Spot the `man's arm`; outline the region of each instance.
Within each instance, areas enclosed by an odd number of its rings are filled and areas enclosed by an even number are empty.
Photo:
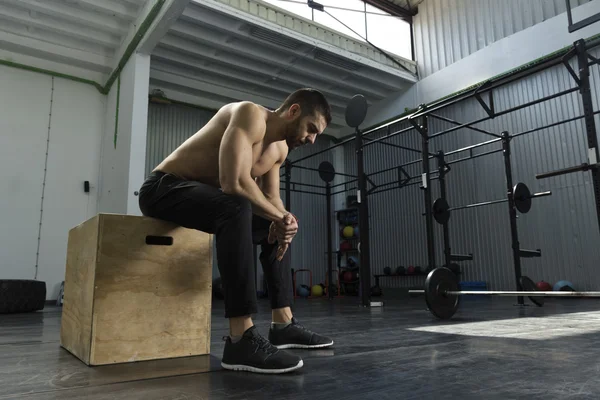
[[[254,105],[250,103],[242,103],[233,113],[230,123],[223,136],[219,152],[219,175],[220,183],[224,193],[237,195],[247,198],[251,202],[256,214],[270,221],[281,221],[285,213],[270,203],[251,176],[252,160],[252,146],[263,138],[265,132],[266,124],[260,110]]]
[[[266,174],[259,178],[260,185],[261,189],[265,196],[268,201],[272,204],[280,211],[284,213],[289,212],[286,210],[280,195],[280,168],[282,161],[280,160]]]

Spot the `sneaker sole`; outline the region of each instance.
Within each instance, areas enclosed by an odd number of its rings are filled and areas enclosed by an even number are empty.
[[[333,341],[325,344],[311,345],[294,344],[274,345],[279,349],[308,349],[323,348],[332,346],[334,343]]]
[[[221,362],[221,366],[226,369],[236,371],[245,371],[257,373],[270,374],[278,374],[287,373],[298,369],[303,366],[303,360],[300,360],[298,364],[292,367],[281,369],[263,369],[246,365],[232,365]]]

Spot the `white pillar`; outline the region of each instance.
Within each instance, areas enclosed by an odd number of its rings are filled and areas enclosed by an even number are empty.
[[[141,215],[138,204],[138,198],[135,194],[139,189],[145,178],[146,143],[147,131],[148,95],[150,64],[150,55],[134,53],[120,73],[120,78],[115,81],[107,97],[105,130],[100,167],[100,193],[98,205],[99,212],[135,215]]]

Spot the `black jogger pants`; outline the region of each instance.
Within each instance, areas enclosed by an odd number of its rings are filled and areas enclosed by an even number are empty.
[[[225,301],[225,317],[229,318],[253,314],[257,312],[257,298],[254,275],[253,244],[261,244],[260,259],[267,282],[271,306],[273,309],[292,306],[293,296],[289,248],[281,261],[276,260],[277,242],[270,245],[267,241],[270,222],[263,218],[253,215],[250,201],[240,196],[225,194],[220,189],[195,181],[184,180],[172,174],[160,172],[152,172],[139,190],[139,205],[143,215],[172,222],[180,226],[214,234],[217,252],[217,261],[222,281]]]

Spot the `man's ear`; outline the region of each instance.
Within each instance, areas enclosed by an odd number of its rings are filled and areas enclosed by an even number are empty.
[[[299,104],[295,103],[296,104],[292,104],[288,110],[288,113],[289,117],[293,119],[297,117],[301,114],[301,108]]]

